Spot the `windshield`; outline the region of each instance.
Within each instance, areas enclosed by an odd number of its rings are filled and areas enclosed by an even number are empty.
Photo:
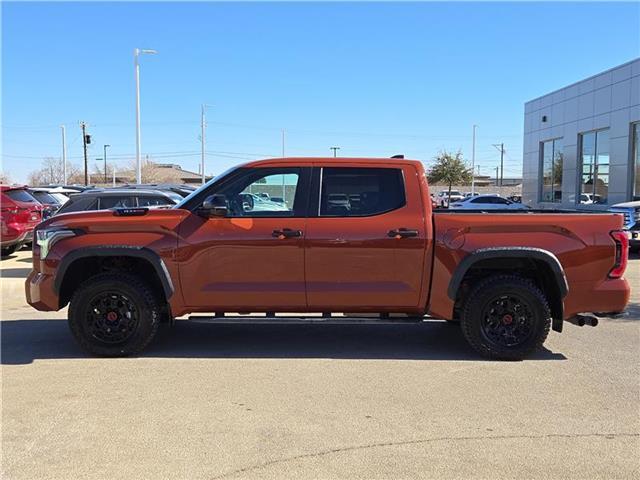
[[[234,166],[225,171],[221,174],[213,178],[203,185],[192,192],[181,200],[179,203],[172,207],[173,208],[180,209],[191,199],[198,194],[204,189],[209,187],[214,184],[223,179],[238,168],[240,168],[236,166]]]

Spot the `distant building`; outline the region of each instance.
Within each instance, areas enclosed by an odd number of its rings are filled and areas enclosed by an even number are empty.
[[[157,163],[149,161],[143,165],[143,183],[170,183],[198,185],[202,184],[202,178],[201,174],[182,169],[179,164],[171,164]],[[136,183],[136,174],[135,170],[127,170],[125,171],[116,171],[116,183]],[[206,180],[210,180],[213,176],[205,176]]]
[[[640,58],[525,103],[523,186],[523,202],[539,208],[580,208],[599,209],[640,196]]]

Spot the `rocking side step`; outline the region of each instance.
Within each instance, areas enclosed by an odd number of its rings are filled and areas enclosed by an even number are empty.
[[[344,316],[251,316],[231,316],[225,314],[216,316],[194,315],[188,317],[188,321],[199,323],[228,324],[278,324],[282,325],[287,324],[297,325],[302,324],[348,325],[361,324],[397,324],[420,323],[429,319],[429,317],[409,317],[405,316],[397,317],[392,317],[384,315],[367,317],[361,316],[354,317]]]

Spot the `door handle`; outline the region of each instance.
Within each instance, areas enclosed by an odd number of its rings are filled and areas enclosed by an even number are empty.
[[[273,230],[272,235],[272,237],[279,238],[279,239],[292,238],[301,237],[303,233],[301,230],[295,230],[287,228],[285,228],[281,230]]]
[[[388,237],[396,238],[400,238],[417,237],[420,233],[414,229],[400,228],[398,229],[390,230],[386,233]]]

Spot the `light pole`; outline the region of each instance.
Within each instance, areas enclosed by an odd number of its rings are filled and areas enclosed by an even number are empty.
[[[111,146],[108,144],[104,145],[103,144],[104,154],[104,182],[106,185],[107,181],[107,148]]]
[[[139,68],[139,54],[156,54],[157,51],[150,49],[143,49],[135,48],[134,51],[135,86],[136,90],[136,178],[138,184],[142,183],[141,154],[141,140],[140,117],[140,91]]]
[[[334,158],[337,157],[337,150],[341,149],[339,148],[341,147],[333,146],[335,147],[330,147],[330,150],[332,150],[334,155],[333,154]]]
[[[205,169],[206,145],[206,120],[205,113],[207,107],[212,107],[213,105],[206,104],[202,104],[201,107],[201,164],[202,184],[205,184],[206,180]]]
[[[63,180],[63,185],[67,186],[67,181],[66,148],[66,137],[65,126],[61,124],[62,138],[62,146]]]
[[[473,124],[472,146],[472,177],[471,192],[473,196],[475,193],[475,155],[476,137],[476,133],[477,125]]]

